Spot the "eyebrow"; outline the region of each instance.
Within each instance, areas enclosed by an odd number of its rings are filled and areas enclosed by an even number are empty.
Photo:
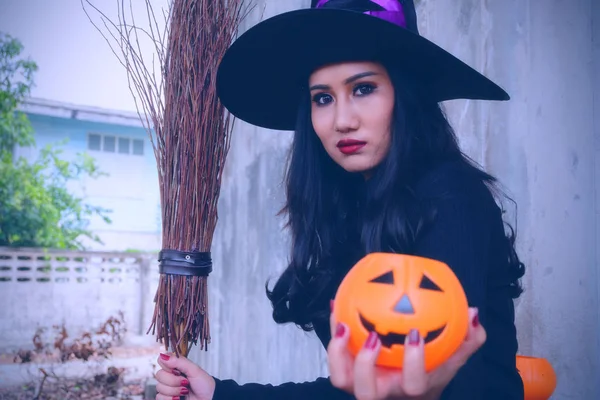
[[[344,81],[344,84],[348,84],[365,77],[373,76],[379,74],[376,72],[371,71],[367,71],[352,76],[348,78]],[[325,90],[330,89],[330,86],[322,84],[316,84],[318,85],[314,85],[309,88],[310,91],[317,90]]]

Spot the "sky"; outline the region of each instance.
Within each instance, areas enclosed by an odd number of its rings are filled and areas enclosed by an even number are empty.
[[[0,31],[19,39],[25,47],[22,55],[29,57],[38,64],[39,69],[35,77],[35,85],[31,94],[36,97],[87,106],[99,107],[117,110],[136,111],[133,95],[128,86],[126,70],[119,62],[100,32],[96,29],[84,11],[84,6],[95,23],[101,23],[98,12],[83,0],[0,0]],[[117,21],[117,10],[122,2],[129,8],[129,1],[133,1],[138,8],[133,11],[136,18],[136,26],[147,28],[146,8],[143,0],[88,0],[95,6],[108,16],[112,21]],[[151,0],[156,15],[164,20],[162,13],[167,5],[167,0]],[[144,58],[152,59],[153,47],[146,41],[142,42]],[[104,26],[100,26],[104,34],[109,33]]]

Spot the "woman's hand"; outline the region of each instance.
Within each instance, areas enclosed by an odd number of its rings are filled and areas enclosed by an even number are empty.
[[[343,324],[337,324],[332,313],[330,320],[332,337],[327,349],[330,378],[333,386],[351,393],[359,400],[404,399],[438,400],[446,385],[451,381],[462,365],[482,346],[486,339],[486,332],[479,322],[476,309],[469,309],[469,330],[465,340],[453,356],[448,359],[445,363],[429,373],[425,372],[424,361],[423,340],[416,330],[407,336],[406,340],[402,372],[390,369],[377,367],[375,363],[381,344],[376,334],[369,337],[360,352],[354,358],[350,353],[347,346],[349,338],[349,328]]]
[[[215,389],[215,379],[198,366],[183,356],[178,357],[171,353],[166,354],[162,353],[157,361],[161,368],[156,374],[157,386],[157,393],[156,400],[179,400],[181,395],[185,395],[187,400],[212,400]]]

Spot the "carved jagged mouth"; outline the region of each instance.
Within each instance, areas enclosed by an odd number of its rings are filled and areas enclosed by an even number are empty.
[[[380,333],[375,330],[375,325],[370,322],[359,313],[360,320],[363,325],[369,332],[374,331],[377,333],[381,341],[383,347],[390,347],[393,345],[404,345],[406,337],[406,334],[396,333],[389,333],[385,335]],[[428,333],[424,340],[425,343],[428,343],[435,339],[442,333],[446,326],[445,324],[440,328],[435,330]]]

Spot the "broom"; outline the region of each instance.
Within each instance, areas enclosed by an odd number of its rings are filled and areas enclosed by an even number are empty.
[[[223,170],[230,143],[232,119],[217,98],[215,81],[219,61],[237,33],[241,18],[241,6],[244,0],[172,0],[164,33],[161,37],[149,0],[146,0],[150,28],[142,30],[124,20],[125,8],[123,3],[119,9],[119,22],[115,24],[92,5],[101,14],[105,27],[112,27],[117,33],[110,33],[121,47],[123,57],[119,59],[127,70],[131,89],[135,88],[145,113],[142,119],[148,129],[158,167],[162,221],[162,249],[159,253],[159,283],[154,300],[155,307],[148,333],[152,332],[166,349],[187,357],[192,344],[200,344],[200,349],[207,349],[210,339],[207,278],[212,270],[211,249],[213,235],[217,221],[217,207]],[[160,84],[143,62],[138,33],[143,32],[154,41],[161,68]]]
[[[159,156],[160,185],[163,222],[162,245],[164,250],[159,253],[159,284],[155,299],[155,309],[150,329],[167,348],[173,347],[177,355],[188,355],[190,344],[200,342],[200,348],[206,348],[210,340],[207,278],[212,269],[210,248],[217,219],[217,203],[220,191],[221,177],[230,139],[230,122],[216,96],[215,81],[218,63],[230,43],[235,20],[229,15],[235,1],[216,0],[175,0],[172,4],[170,33],[167,50],[168,62],[165,69],[165,108],[161,133],[157,131]]]

